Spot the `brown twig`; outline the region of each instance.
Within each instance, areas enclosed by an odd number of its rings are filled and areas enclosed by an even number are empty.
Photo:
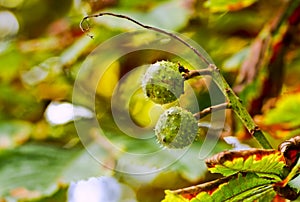
[[[231,104],[227,103],[223,103],[221,104],[216,105],[212,106],[211,106],[202,110],[201,111],[194,114],[194,117],[197,119],[204,118],[202,117],[208,116],[206,115],[213,113],[211,112],[225,109],[231,109]]]
[[[189,72],[184,74],[183,75],[184,79],[187,80],[195,77],[208,75],[211,76],[212,72],[213,71],[209,68],[204,68],[206,69],[194,70],[189,70]]]

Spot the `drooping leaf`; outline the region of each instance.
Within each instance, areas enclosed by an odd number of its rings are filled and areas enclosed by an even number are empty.
[[[166,191],[166,197],[162,202],[171,202],[175,201],[182,202],[189,201],[194,202],[207,201],[252,201],[256,200],[271,201],[275,197],[275,193],[271,184],[276,180],[268,178],[261,177],[254,173],[241,173],[228,177],[223,178],[210,182],[174,191]]]
[[[206,163],[211,173],[219,173],[225,176],[229,176],[239,172],[254,172],[261,176],[267,176],[276,179],[280,181],[283,173],[283,169],[285,165],[285,160],[281,152],[275,150],[251,149],[250,150],[238,151],[225,151],[218,154],[206,160]]]
[[[296,136],[292,138],[283,142],[279,145],[279,149],[283,155],[285,159],[287,166],[292,167],[299,161],[300,153],[300,136]]]

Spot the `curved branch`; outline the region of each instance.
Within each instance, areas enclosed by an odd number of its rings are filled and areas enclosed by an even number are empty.
[[[143,24],[125,15],[111,13],[109,12],[103,12],[105,13],[101,13],[87,16],[82,19],[80,23],[80,27],[83,32],[85,32],[89,30],[90,28],[89,24],[87,28],[83,28],[83,24],[87,19],[92,18],[100,17],[106,15],[108,15],[116,17],[125,19],[130,21],[146,29],[152,30],[169,36],[179,41],[189,48],[204,62],[208,65],[211,63],[196,49],[188,43],[178,36],[170,32],[151,26]],[[94,36],[88,35],[92,38]]]

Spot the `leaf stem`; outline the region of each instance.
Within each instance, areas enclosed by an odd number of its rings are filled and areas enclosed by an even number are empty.
[[[231,108],[233,109],[236,114],[240,119],[249,132],[260,144],[264,149],[272,149],[272,147],[262,132],[259,128],[254,122],[252,118],[242,103],[242,102],[239,97],[236,96],[236,95],[225,79],[220,73],[220,71],[214,64],[210,64],[208,68],[209,69],[211,69],[211,76],[213,80],[218,86],[221,90],[225,96],[229,103]],[[189,75],[185,75],[185,78],[190,78],[190,76]],[[191,71],[187,73],[187,74],[191,73],[197,75],[193,72]],[[203,70],[198,70],[201,71]]]
[[[183,78],[186,80],[190,79],[195,77],[208,75],[211,76],[212,74],[212,69],[210,68],[204,68],[206,69],[192,70],[188,70],[188,73],[183,74]]]
[[[199,119],[204,117],[211,113],[212,111],[216,111],[225,109],[229,109],[231,108],[231,104],[227,103],[222,103],[220,104],[208,107],[202,110],[201,111],[194,114],[192,115],[197,119]]]

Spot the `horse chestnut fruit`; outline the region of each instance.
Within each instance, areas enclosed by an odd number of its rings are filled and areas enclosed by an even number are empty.
[[[184,80],[181,74],[178,70],[178,64],[168,61],[160,61],[151,65],[147,70],[142,81],[142,87],[145,94],[148,97],[154,102],[158,104],[165,104],[173,102],[178,99],[180,95],[184,93]]]
[[[198,129],[198,122],[195,118],[191,112],[187,111],[180,107],[171,107],[162,114],[157,122],[155,129],[155,133],[157,137],[159,143],[168,148],[183,148],[191,144],[194,140],[197,135]]]

